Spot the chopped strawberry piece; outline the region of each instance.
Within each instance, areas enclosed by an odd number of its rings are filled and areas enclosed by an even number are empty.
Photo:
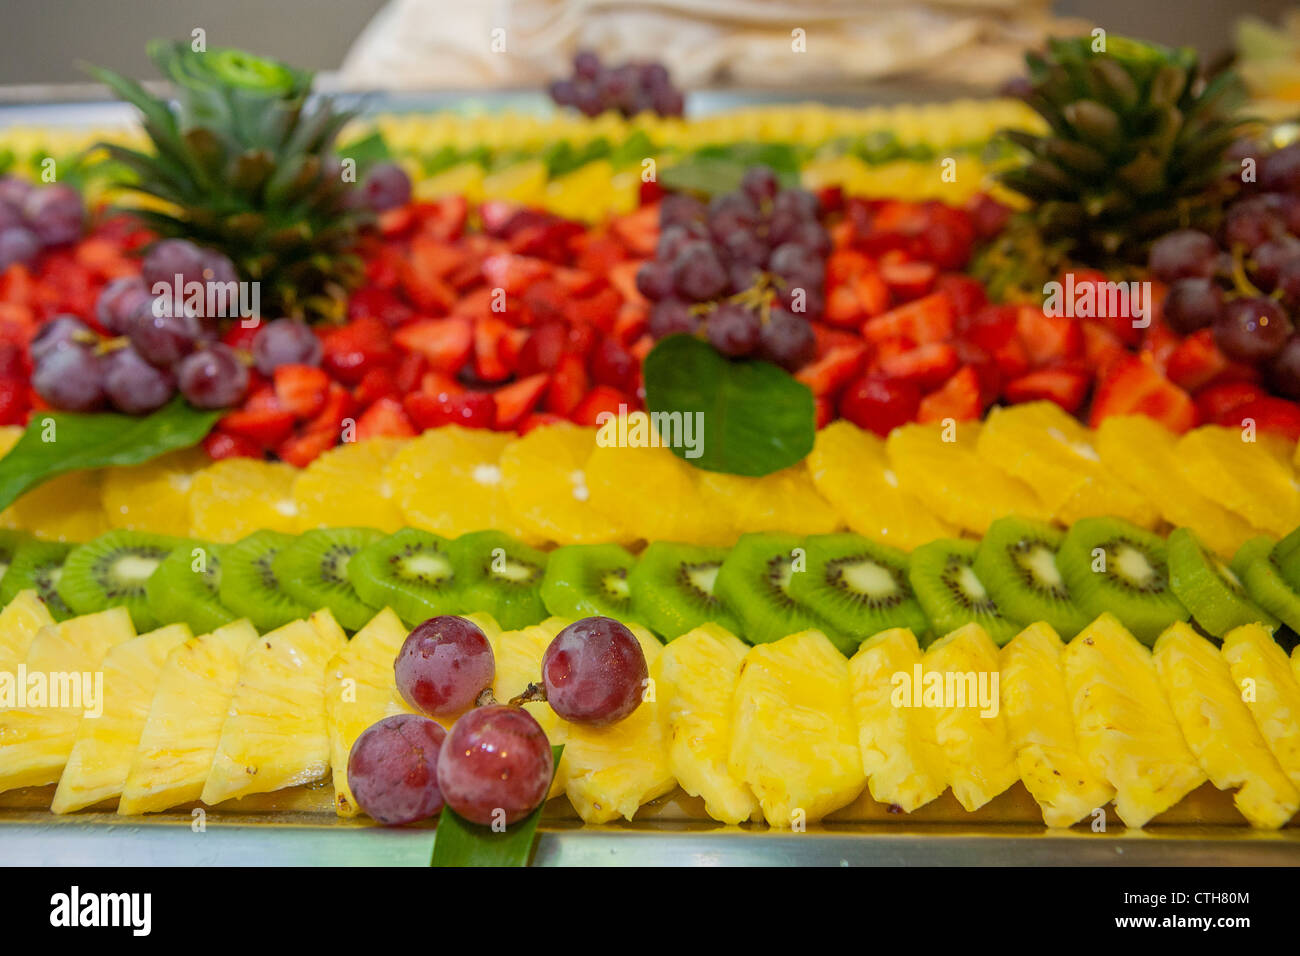
[[[463,246],[449,242],[440,241],[426,235],[418,235],[411,241],[408,254],[411,270],[420,275],[429,276],[444,280],[449,276],[463,268],[471,256]]]
[[[504,321],[491,317],[482,317],[475,323],[473,333],[474,369],[476,378],[482,382],[496,382],[505,380],[512,372],[506,361],[508,351],[503,343],[511,329]]]
[[[507,295],[516,296],[521,294],[534,283],[540,281],[550,275],[552,268],[550,264],[540,259],[512,254],[500,254],[487,257],[482,263],[481,268],[484,279],[489,287],[503,289]]]
[[[947,295],[936,293],[895,308],[866,322],[862,328],[863,335],[870,342],[879,342],[893,338],[904,338],[918,345],[945,341],[952,333],[954,325],[953,304]]]
[[[1078,357],[1083,351],[1083,334],[1079,321],[1067,316],[1049,316],[1036,306],[1020,306],[1017,311],[1017,329],[1020,340],[1028,355],[1031,365],[1040,366],[1054,362]]]
[[[890,378],[912,381],[924,392],[937,388],[949,379],[961,364],[954,346],[944,343],[928,343],[894,355],[883,356],[875,364],[876,371]]]
[[[648,334],[644,334],[635,341],[629,347],[631,355],[640,364],[644,363],[645,359],[652,350],[655,344],[653,337]]]
[[[418,222],[412,205],[408,204],[401,207],[388,210],[379,214],[377,224],[380,232],[384,237],[397,238],[404,236],[413,230]]]
[[[491,393],[474,391],[431,393],[421,392],[408,394],[403,401],[405,411],[417,427],[422,430],[453,424],[468,428],[494,428],[496,413],[496,405]]]
[[[606,232],[594,231],[575,238],[573,244],[575,248],[574,266],[597,275],[607,275],[610,269],[627,258],[627,251],[623,242]],[[646,258],[654,254],[657,243],[657,227],[655,243],[650,244],[648,251],[635,253],[636,258]]]
[[[619,343],[629,344],[640,338],[648,329],[649,306],[630,302],[625,302],[619,309],[612,332],[608,337]]]
[[[1181,340],[1170,350],[1164,363],[1165,373],[1170,380],[1182,388],[1194,392],[1211,382],[1228,369],[1231,363],[1214,342],[1212,329],[1207,328],[1198,331]]]
[[[323,366],[332,377],[347,384],[357,384],[368,369],[380,365],[391,365],[398,359],[388,329],[377,318],[361,318],[324,333],[322,337],[323,353]]]
[[[468,203],[464,196],[456,195],[412,204],[414,213],[419,218],[421,235],[445,242],[459,238],[464,230],[468,216]]]
[[[422,319],[406,324],[396,331],[394,340],[398,346],[409,352],[423,355],[430,369],[454,375],[466,364],[475,346],[475,330],[470,321],[463,318],[449,317],[440,319]]]
[[[867,376],[850,383],[839,398],[839,412],[843,417],[861,428],[870,430],[883,437],[888,435],[893,428],[908,423],[914,419],[921,400],[921,393],[915,384],[906,381],[885,379],[877,376]]]
[[[302,420],[310,419],[323,409],[331,383],[327,374],[319,368],[305,365],[288,364],[277,367],[273,376],[275,398],[279,406],[295,419]]]
[[[1003,395],[1008,402],[1015,404],[1043,400],[1054,402],[1072,414],[1078,411],[1087,395],[1091,382],[1091,376],[1087,370],[1079,367],[1061,366],[1040,369],[1026,374],[1007,383],[1003,390]]]
[[[1149,362],[1138,356],[1130,356],[1113,363],[1099,380],[1092,404],[1089,423],[1094,428],[1111,415],[1142,414],[1160,421],[1173,431],[1182,433],[1196,424],[1197,412],[1190,396],[1156,371]]]
[[[299,468],[304,468],[323,453],[336,445],[340,437],[339,431],[322,430],[308,430],[300,435],[289,438],[276,449],[277,456],[282,460]]]
[[[640,184],[638,193],[639,203],[644,206],[654,204],[661,200],[666,192],[656,178],[648,181],[643,180]]]
[[[377,367],[366,372],[361,381],[353,391],[353,397],[358,407],[364,408],[383,398],[400,398],[404,391],[399,387],[396,375],[389,368]]]
[[[569,418],[547,412],[532,412],[526,416],[516,429],[521,436],[527,434],[532,430],[539,427],[545,427],[557,424],[569,424]]]
[[[381,437],[401,438],[414,436],[416,432],[405,412],[402,403],[394,398],[382,398],[368,407],[356,422],[355,441]]]
[[[610,276],[604,278],[581,269],[562,267],[556,267],[553,274],[554,280],[564,292],[571,296],[582,297],[594,294],[607,284],[614,285],[614,273],[624,272],[633,264],[629,263],[622,263],[610,270]]]
[[[578,424],[586,426],[596,426],[601,423],[597,420],[605,413],[616,415],[621,411],[635,408],[637,403],[632,397],[618,389],[602,385],[592,388],[572,412],[571,419]]]
[[[495,426],[498,430],[514,430],[525,417],[537,407],[547,389],[550,379],[548,374],[543,373],[530,376],[497,390],[493,395],[496,407]]]
[[[518,355],[518,372],[525,376],[551,370],[556,367],[560,359],[569,349],[569,335],[568,328],[560,322],[549,322],[535,328],[529,335]]]
[[[612,333],[624,300],[614,288],[607,287],[596,294],[585,298],[572,300],[569,307],[569,315],[576,324],[585,324],[590,325],[605,333]]]
[[[0,378],[0,425],[21,425],[25,423],[30,406],[28,399],[28,388],[23,379],[16,377]]]
[[[1252,422],[1257,432],[1277,434],[1292,442],[1300,441],[1300,405],[1274,396],[1263,396],[1235,406],[1214,420],[1217,425],[1243,428]]]
[[[814,397],[814,412],[815,428],[820,429],[825,427],[835,419],[836,409],[835,402],[832,396],[826,395],[819,395]]]
[[[852,285],[846,283],[829,287],[823,311],[823,320],[832,325],[845,328],[858,328],[867,316]],[[888,299],[888,293],[885,289],[885,298]]]
[[[350,320],[365,318],[376,318],[392,329],[415,318],[413,310],[390,291],[373,285],[364,287],[353,293],[348,302],[348,316]]]
[[[1232,382],[1211,386],[1198,392],[1194,400],[1200,420],[1210,422],[1217,421],[1235,408],[1266,396],[1266,391],[1261,385],[1245,382]]]
[[[1008,379],[1019,377],[1028,371],[1030,366],[1029,356],[1017,333],[1017,309],[1013,306],[1000,306],[988,305],[978,310],[972,315],[959,320],[960,346],[963,341],[976,349],[995,364],[1001,377]]]
[[[636,275],[644,263],[644,260],[631,260],[626,262],[620,263],[609,270],[608,275],[609,283],[625,302],[631,302],[644,305],[648,302],[636,287]]]
[[[933,288],[938,275],[937,267],[930,262],[902,261],[886,258],[881,261],[879,267],[879,275],[891,294],[898,299],[908,301],[927,295]]]
[[[659,206],[642,206],[632,213],[615,218],[611,223],[611,230],[633,255],[644,258],[651,256],[655,253],[659,235]]]
[[[211,459],[218,460],[234,457],[245,457],[259,459],[264,457],[263,449],[254,442],[242,436],[223,431],[218,428],[209,434],[203,441],[203,447]]]
[[[1115,361],[1123,359],[1129,354],[1118,336],[1108,328],[1091,322],[1085,322],[1080,325],[1083,336],[1083,358],[1100,376]]]
[[[829,254],[826,261],[825,280],[827,286],[849,283],[858,276],[876,271],[875,262],[863,252],[849,248],[837,248]]]
[[[589,384],[585,364],[581,356],[573,354],[565,354],[555,368],[548,387],[545,403],[546,412],[568,417],[587,393]]]
[[[972,277],[958,273],[946,273],[939,276],[936,285],[936,291],[945,295],[951,300],[956,317],[962,317],[973,315],[988,303],[986,292],[982,283]]]
[[[241,322],[235,322],[224,332],[221,338],[222,343],[234,349],[242,351],[251,351],[252,342],[262,327],[260,323],[248,328]]]
[[[922,398],[917,413],[917,422],[936,422],[950,418],[957,421],[979,419],[983,409],[982,384],[976,369],[969,365],[962,368],[939,389]]]
[[[347,389],[336,383],[331,383],[326,395],[326,400],[321,410],[305,425],[305,430],[330,433],[336,441],[341,436],[345,420],[351,415],[354,409],[352,397]]]
[[[403,356],[396,367],[395,379],[399,394],[405,394],[418,388],[421,380],[428,371],[428,363],[422,354],[412,352]]]
[[[639,371],[639,364],[629,351],[616,338],[604,337],[598,340],[588,359],[588,367],[594,382],[625,390],[634,389]]]

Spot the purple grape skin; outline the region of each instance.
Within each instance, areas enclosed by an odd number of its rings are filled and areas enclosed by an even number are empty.
[[[671,264],[686,244],[693,241],[710,239],[708,231],[701,221],[684,224],[676,224],[664,227],[661,232],[656,249],[656,256],[659,260]]]
[[[706,214],[705,206],[698,199],[683,193],[670,193],[661,200],[660,207],[660,224],[662,229],[675,225],[685,225],[689,223],[701,222]]]
[[[732,263],[728,269],[729,281],[728,291],[733,294],[739,293],[752,288],[756,286],[763,274],[762,269],[754,265],[742,263]]]
[[[140,277],[121,277],[111,281],[100,292],[95,305],[96,317],[103,328],[112,334],[125,334],[133,319],[141,312],[151,309],[152,297]]]
[[[815,194],[804,189],[784,189],[777,194],[773,201],[773,213],[787,213],[796,219],[808,221],[816,221],[820,213],[820,203]]]
[[[806,247],[812,251],[820,258],[825,258],[831,250],[831,242],[829,234],[819,223],[812,221],[803,221],[796,224],[786,232],[783,238],[783,244],[794,244]]]
[[[1294,332],[1293,326],[1285,312],[1277,303],[1267,297],[1247,297],[1230,301],[1214,324],[1213,331],[1216,344],[1229,358],[1250,363],[1265,361],[1276,355]]]
[[[807,288],[812,287],[821,288],[824,284],[825,264],[824,259],[807,246],[794,243],[784,243],[773,250],[768,265],[770,271],[787,284]]]
[[[224,254],[212,249],[201,249],[202,276],[205,282],[222,283],[239,282],[238,272],[232,260]]]
[[[395,682],[401,696],[412,708],[434,717],[449,717],[470,708],[484,689],[490,688],[495,677],[495,662],[492,648],[482,630],[463,617],[444,615],[427,619],[411,631],[399,651],[394,664]]]
[[[673,278],[671,269],[666,263],[652,260],[643,264],[636,274],[636,287],[641,294],[651,301],[659,301],[672,295],[673,289]]]
[[[410,201],[412,193],[412,184],[409,176],[400,165],[391,162],[377,163],[368,172],[362,185],[362,192],[366,207],[375,212],[383,212],[403,206]]]
[[[1168,233],[1155,241],[1150,251],[1148,266],[1155,276],[1165,282],[1173,282],[1184,278],[1199,277],[1206,278],[1214,274],[1219,248],[1212,237],[1198,230],[1184,229]]]
[[[251,344],[255,365],[260,373],[270,376],[280,365],[295,364],[318,366],[323,358],[323,347],[321,341],[303,321],[287,318],[280,318],[268,323],[256,333]]]
[[[1169,286],[1163,309],[1164,321],[1177,333],[1187,335],[1213,324],[1222,313],[1223,301],[1222,291],[1213,279],[1194,277],[1177,280]]]
[[[22,212],[29,228],[46,246],[64,245],[76,241],[81,235],[84,227],[85,213],[81,197],[75,190],[65,184],[53,184],[32,190],[24,202]]]
[[[554,764],[549,742],[543,730],[534,717],[522,707],[495,704],[473,709],[457,720],[444,742],[437,766],[437,783],[447,805],[466,820],[486,826],[499,822],[509,825],[525,818],[544,802],[550,787]]]
[[[1300,143],[1294,143],[1263,156],[1258,162],[1258,181],[1261,189],[1270,192],[1284,192],[1293,193],[1300,192]]]
[[[777,290],[777,300],[786,309],[806,320],[820,319],[824,311],[825,303],[825,296],[822,288],[815,286],[804,287],[791,284],[787,285]],[[801,302],[796,300],[799,292],[803,293]]]
[[[767,261],[770,253],[767,243],[753,231],[741,231],[729,235],[722,243],[729,263],[762,267]]]
[[[177,380],[180,391],[190,403],[199,408],[208,409],[226,408],[238,404],[248,389],[249,372],[232,348],[217,342],[193,352],[180,361],[176,369]]]
[[[75,316],[63,313],[52,318],[42,325],[27,347],[33,367],[43,361],[47,356],[60,349],[67,347],[88,347],[95,344],[97,337],[87,324]]]
[[[204,269],[206,264],[203,250],[190,241],[182,239],[164,239],[152,245],[142,261],[141,276],[147,287],[152,293],[159,284],[165,284],[169,291],[173,288],[179,275],[183,297],[185,284],[204,281]]]
[[[684,113],[684,95],[679,89],[667,88],[655,91],[654,98],[654,111],[663,117],[681,117]]]
[[[126,334],[135,348],[144,359],[160,367],[171,366],[192,351],[201,336],[200,322],[190,314],[170,315],[156,315],[151,307],[136,314],[129,320]]]
[[[705,319],[705,326],[708,342],[721,354],[731,357],[742,357],[751,354],[758,345],[761,326],[758,316],[752,311],[736,303],[723,303]]]
[[[648,332],[657,339],[676,334],[695,334],[701,323],[700,317],[691,313],[689,304],[675,298],[658,301],[651,309],[648,321]]]
[[[15,263],[30,264],[35,260],[41,251],[42,245],[38,236],[26,227],[19,226],[0,231],[0,271],[4,271]]]
[[[20,209],[8,203],[0,201],[0,232],[15,228],[26,228]]]
[[[176,392],[175,380],[170,371],[159,368],[145,361],[134,348],[128,346],[111,352],[103,358],[105,394],[112,405],[118,410],[127,414],[144,414],[155,410],[168,402]]]
[[[442,749],[447,737],[445,730],[432,719],[413,714],[398,714],[383,719],[367,728],[357,739],[350,750],[347,767],[348,785],[360,808],[378,822],[387,825],[403,825],[431,818],[440,812],[445,803],[438,782],[438,771]]]
[[[35,187],[30,181],[10,174],[0,176],[0,202],[20,212],[29,195],[34,191]]]
[[[102,366],[99,358],[87,347],[74,345],[56,349],[34,367],[31,382],[37,393],[54,408],[77,412],[92,411],[102,406],[105,398]]]
[[[807,318],[794,314],[783,308],[772,309],[768,322],[763,325],[760,335],[760,354],[765,358],[791,371],[799,368],[812,358],[816,347],[815,335]]]
[[[1300,261],[1300,240],[1287,235],[1263,243],[1257,247],[1251,255],[1250,277],[1258,287],[1267,292],[1272,291],[1276,286],[1282,268],[1292,262]]]
[[[573,65],[574,71],[577,76],[587,80],[595,80],[601,72],[601,61],[597,53],[590,50],[579,50],[573,58]]]
[[[1270,362],[1267,372],[1267,379],[1274,390],[1293,400],[1300,400],[1300,336],[1293,335]]]
[[[775,173],[769,166],[751,166],[745,172],[741,181],[740,187],[755,203],[772,202],[781,188]]]
[[[563,719],[588,726],[606,726],[628,717],[641,703],[648,670],[642,648],[630,629],[610,618],[597,616],[580,619],[561,630],[548,646],[542,657],[542,680],[550,707]]]
[[[673,260],[672,269],[674,285],[678,293],[684,297],[698,302],[712,299],[726,289],[728,279],[727,272],[713,245],[705,240],[694,240],[683,245]]]
[[[1241,201],[1230,207],[1225,215],[1222,231],[1224,244],[1230,249],[1239,246],[1250,251],[1267,241],[1285,233],[1284,211],[1278,201],[1266,196],[1258,196]]]
[[[576,102],[576,96],[577,92],[576,85],[572,80],[564,79],[552,82],[549,88],[549,93],[553,101],[559,106],[574,106]]]

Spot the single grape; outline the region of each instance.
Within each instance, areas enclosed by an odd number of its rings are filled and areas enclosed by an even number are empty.
[[[1258,162],[1258,182],[1261,189],[1270,192],[1282,192],[1295,193],[1300,192],[1300,143],[1294,143],[1263,156]]]
[[[791,371],[800,368],[812,358],[816,347],[815,335],[808,319],[794,314],[783,308],[772,309],[769,320],[763,325],[760,335],[760,354],[765,358]]]
[[[1197,230],[1183,229],[1168,233],[1154,242],[1149,253],[1149,267],[1156,277],[1165,282],[1172,282],[1182,278],[1197,277],[1207,278],[1213,275],[1219,251],[1217,243],[1208,235]]]
[[[549,88],[549,92],[552,99],[558,106],[576,106],[577,85],[571,80],[563,79],[552,82]]]
[[[141,276],[150,292],[155,292],[160,284],[166,285],[168,291],[161,294],[169,294],[174,285],[179,281],[183,295],[185,285],[191,282],[203,282],[205,263],[203,250],[190,241],[182,239],[164,239],[152,245],[142,261]]]
[[[670,193],[662,199],[660,206],[660,222],[661,230],[674,225],[685,225],[702,221],[705,215],[705,207],[699,200],[687,194],[681,193]]]
[[[641,294],[651,301],[660,301],[672,295],[674,287],[672,269],[667,263],[655,260],[651,260],[644,263],[636,273],[636,287]]]
[[[238,282],[238,272],[233,262],[228,256],[213,249],[201,249],[202,272],[203,280],[208,283],[223,283]]]
[[[752,231],[740,231],[727,236],[722,245],[728,261],[734,265],[748,265],[758,267],[766,264],[770,253],[768,245],[762,238]]]
[[[599,55],[590,50],[579,50],[573,58],[573,65],[574,71],[577,76],[587,80],[595,80],[601,72],[601,61]]]
[[[1267,380],[1274,390],[1292,400],[1300,400],[1300,336],[1292,335],[1269,363]]]
[[[1163,315],[1166,322],[1176,333],[1187,335],[1213,324],[1222,313],[1223,299],[1221,290],[1213,279],[1195,277],[1177,280],[1170,285],[1163,307]]]
[[[130,318],[125,332],[134,347],[145,360],[161,367],[169,367],[193,350],[201,334],[200,322],[193,316],[185,313],[177,315],[156,315],[153,308],[145,308]]]
[[[644,653],[637,639],[627,627],[608,617],[588,617],[567,625],[550,643],[542,658],[542,681],[550,706],[562,719],[590,726],[603,726],[625,719],[639,706],[648,674]]]
[[[127,414],[142,414],[156,410],[172,398],[176,390],[175,380],[170,371],[159,368],[145,361],[132,346],[127,346],[111,352],[102,359],[104,374],[104,391],[111,404],[118,410]]]
[[[97,337],[91,328],[77,317],[69,314],[63,314],[55,316],[43,324],[29,343],[28,351],[31,362],[35,365],[41,362],[49,355],[59,349],[71,346],[89,347],[96,345]]]
[[[654,91],[654,111],[664,117],[681,117],[684,113],[684,96],[681,91],[673,88],[665,88]]]
[[[430,716],[443,717],[454,715],[470,707],[485,689],[490,688],[495,677],[495,663],[492,649],[482,630],[466,618],[448,615],[430,618],[412,630],[402,645],[395,662],[396,685],[403,699],[412,707]]]
[[[708,341],[719,353],[732,357],[741,357],[751,354],[758,345],[761,326],[759,318],[753,311],[739,304],[725,302],[705,318],[705,328]]]
[[[388,825],[403,825],[431,818],[441,811],[445,801],[437,780],[441,753],[447,737],[445,730],[432,719],[413,714],[398,714],[383,719],[364,730],[352,746],[347,763],[348,785],[360,808],[378,822]]]
[[[1216,344],[1229,358],[1245,362],[1256,363],[1269,359],[1278,353],[1294,331],[1291,321],[1280,305],[1267,297],[1245,297],[1229,301],[1213,327]]]
[[[796,224],[785,232],[782,238],[782,243],[802,246],[810,250],[819,258],[825,258],[831,250],[831,242],[829,234],[819,223],[812,221],[804,221]]]
[[[754,231],[759,225],[763,218],[761,211],[756,203],[744,193],[734,192],[715,197],[707,207],[706,217],[710,235],[720,242],[724,240],[733,233]]]
[[[780,187],[776,174],[769,166],[751,166],[745,171],[739,187],[756,203],[766,203],[774,201]]]
[[[182,359],[176,370],[179,389],[189,402],[199,408],[211,409],[231,407],[241,400],[248,389],[249,370],[239,359],[234,350],[223,344],[218,343],[201,348]]]
[[[1222,232],[1224,245],[1230,249],[1238,247],[1251,251],[1268,240],[1278,237],[1285,233],[1284,211],[1278,201],[1265,196],[1257,196],[1236,203],[1230,207],[1225,215]]]
[[[96,317],[103,328],[112,334],[124,334],[138,314],[150,309],[152,297],[142,280],[137,275],[113,279],[101,290],[95,305]]]
[[[684,245],[673,260],[672,269],[674,286],[677,292],[685,298],[696,301],[711,300],[727,287],[728,275],[713,245],[704,240],[693,240]]]
[[[0,201],[0,232],[15,228],[26,228],[21,212],[20,208],[13,206],[8,203]]]
[[[255,335],[251,344],[251,349],[257,369],[264,375],[271,375],[280,365],[291,364],[318,366],[323,358],[323,346],[321,341],[306,323],[296,319],[280,318],[265,324]]]
[[[694,334],[700,326],[701,319],[690,311],[689,304],[675,298],[669,298],[657,302],[651,307],[648,323],[648,332],[657,339],[676,334]]]
[[[382,212],[403,206],[411,200],[412,184],[409,176],[401,166],[392,162],[383,162],[375,165],[367,173],[362,185],[362,194],[366,207],[375,212]]]
[[[26,265],[32,263],[40,253],[42,245],[36,234],[26,227],[18,226],[0,231],[0,272],[6,270],[12,265],[20,263]]]
[[[701,221],[682,224],[675,224],[664,227],[661,231],[656,250],[656,259],[671,264],[686,245],[693,241],[708,241],[709,233]]]
[[[587,82],[581,82],[577,84],[575,95],[575,105],[583,114],[589,117],[599,116],[603,111],[604,107],[598,91],[593,83]]]
[[[1300,261],[1300,240],[1288,235],[1269,240],[1256,247],[1250,257],[1250,277],[1259,288],[1267,292],[1272,290],[1276,287],[1282,268],[1291,262]]]
[[[769,270],[786,284],[799,286],[820,288],[824,286],[825,266],[824,259],[808,246],[795,243],[785,243],[774,249],[768,263]]]
[[[0,201],[16,210],[21,211],[28,197],[34,190],[34,185],[28,180],[10,174],[0,175]]]
[[[1275,288],[1281,295],[1281,300],[1286,307],[1294,311],[1300,310],[1300,262],[1287,262],[1281,266]]]
[[[53,407],[76,412],[92,411],[102,406],[104,399],[103,370],[99,359],[89,347],[72,345],[51,351],[34,367],[31,382],[36,392]]]
[[[762,269],[755,265],[742,263],[734,263],[728,268],[729,281],[728,292],[735,294],[755,287],[763,275]]]
[[[640,81],[643,86],[653,91],[670,85],[670,75],[668,69],[660,63],[652,61],[640,64]]]
[[[65,184],[52,184],[33,190],[25,199],[22,212],[29,229],[47,246],[63,245],[73,242],[81,236],[84,224],[85,213],[81,197],[75,190]]]
[[[489,826],[495,823],[512,824],[526,817],[544,802],[553,777],[553,760],[548,738],[534,717],[521,707],[505,705],[489,705],[471,710],[456,721],[442,748],[437,767],[437,782],[446,803],[458,814],[471,822]]]

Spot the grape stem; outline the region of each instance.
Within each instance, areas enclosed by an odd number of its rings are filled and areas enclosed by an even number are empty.
[[[522,704],[529,702],[543,702],[547,701],[547,697],[545,689],[542,684],[534,682],[530,682],[526,689],[520,694],[510,699],[507,703],[512,706],[522,706]]]
[[[474,704],[475,707],[489,706],[498,703],[494,695],[491,687],[486,687],[476,698]]]

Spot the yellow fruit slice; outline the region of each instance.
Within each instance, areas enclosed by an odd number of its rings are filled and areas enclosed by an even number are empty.
[[[844,420],[839,420],[818,431],[813,450],[806,460],[810,477],[818,491],[852,530],[869,538],[909,551],[929,541],[954,535],[954,528],[902,490],[886,454],[884,440]]]
[[[484,177],[481,186],[483,194],[487,199],[506,199],[528,204],[535,204],[542,199],[548,179],[547,165],[539,160],[532,160],[514,164]]]
[[[1188,433],[1178,442],[1176,453],[1183,476],[1202,494],[1211,498],[1242,517],[1253,526],[1281,537],[1300,526],[1300,486],[1293,471],[1259,442],[1245,441],[1242,429],[1206,425]]]
[[[0,613],[0,673],[14,674],[27,655],[30,645],[41,628],[55,623],[46,606],[35,590],[27,589],[18,593]]]
[[[1207,547],[1222,556],[1231,556],[1248,539],[1258,533],[1246,520],[1200,492],[1182,474],[1177,451],[1179,436],[1147,416],[1108,416],[1095,431],[1095,444],[1104,464],[1147,497],[1160,511],[1165,520],[1174,526],[1191,528]]]
[[[94,470],[78,470],[58,476],[28,491],[11,506],[16,527],[28,529],[40,538],[63,541],[84,542],[109,530],[109,525],[101,505],[102,485],[102,472]]]
[[[230,543],[263,528],[292,533],[298,530],[297,505],[293,497],[293,484],[299,472],[288,464],[266,462],[236,457],[215,462],[194,477],[190,492],[191,532],[198,538],[219,543]]]
[[[733,699],[731,748],[727,765],[732,776],[750,785],[770,826],[794,829],[815,821],[855,800],[866,784],[853,709],[847,662],[821,631],[809,630],[751,648],[744,661]]]
[[[500,456],[501,487],[514,517],[535,538],[560,544],[587,544],[620,540],[621,534],[616,523],[592,507],[585,469],[595,445],[596,430],[565,424],[537,428],[506,445]]]
[[[1151,652],[1158,673],[1184,737],[1213,784],[1221,790],[1236,789],[1233,802],[1252,826],[1274,830],[1284,825],[1300,807],[1300,794],[1287,778],[1269,750],[1241,696],[1228,667],[1214,646],[1183,622],[1176,622],[1162,633]]]
[[[1224,637],[1221,654],[1228,665],[1234,687],[1254,718],[1257,727],[1272,753],[1294,786],[1300,788],[1300,667],[1294,674],[1290,665],[1300,660],[1294,656],[1290,662],[1269,631],[1258,623],[1237,627]]]
[[[769,531],[808,534],[830,533],[841,527],[838,515],[816,489],[805,465],[801,463],[761,477],[748,477],[701,470],[696,476],[705,507],[720,512],[735,529],[742,532]]]
[[[190,525],[190,509],[189,496],[196,473],[213,462],[202,449],[186,449],[168,454],[139,465],[105,469],[103,474],[102,503],[108,524],[113,527],[168,534],[174,534]]]
[[[714,624],[705,624],[668,643],[659,657],[655,677],[661,715],[668,727],[670,767],[674,777],[687,793],[703,798],[708,816],[724,823],[737,824],[755,817],[760,807],[750,788],[731,774],[728,765],[731,736],[732,697],[747,648],[736,636]]]
[[[455,426],[446,426],[428,431],[410,442],[389,461],[385,475],[393,490],[393,496],[408,524],[449,537],[485,529],[496,529],[518,537],[526,536],[511,512],[504,493],[499,463],[502,452],[514,437],[510,434]]]
[[[633,713],[617,723],[604,727],[584,726],[560,720],[554,736],[547,732],[552,744],[563,743],[565,747],[561,762],[565,791],[575,810],[587,823],[607,823],[619,817],[631,820],[641,805],[671,791],[676,783],[671,771],[667,735],[659,715],[657,702],[648,695]],[[635,625],[628,625],[642,646],[651,674],[662,647],[651,633]]]
[[[542,658],[547,647],[567,622],[553,617],[539,625],[513,631],[491,630],[484,628],[493,649],[496,669],[493,692],[497,702],[506,702],[525,692],[530,684],[540,681]],[[539,723],[552,745],[560,744],[560,719],[546,702],[527,702],[522,705]],[[564,762],[557,768],[547,799],[565,792]]]
[[[886,443],[888,458],[904,492],[920,500],[924,507],[956,527],[982,535],[992,521],[1009,513],[1046,520],[1050,514],[1029,486],[1007,474],[978,454],[979,422],[937,424],[913,424],[894,429]]]
[[[912,694],[901,694],[895,675],[904,674],[912,682],[922,658],[915,636],[908,629],[894,628],[875,635],[862,643],[849,664],[853,706],[857,722],[860,752],[871,795],[878,802],[910,812],[940,796],[947,787],[943,756],[935,744],[934,713],[926,707],[913,707]]]
[[[198,800],[208,777],[221,737],[221,733],[240,673],[241,662],[249,646],[259,637],[248,620],[240,620],[174,647],[163,666],[118,805],[120,816],[162,811],[178,805]]]
[[[981,457],[1029,486],[1057,520],[1067,524],[1084,517],[1099,515],[1121,517],[1149,529],[1160,519],[1156,508],[1144,497],[1116,477],[1103,464],[1088,429],[1053,402],[1041,401],[993,409],[981,430],[977,445]]]
[[[164,664],[173,649],[191,638],[190,629],[185,624],[172,624],[116,645],[110,649],[102,664],[104,694],[96,717],[88,716],[80,722],[73,748],[51,804],[51,811],[57,814],[73,812],[120,795],[125,784],[148,716],[152,699]]]
[[[0,673],[0,760],[0,792],[15,788],[48,785],[58,780],[71,753],[83,714],[103,689],[102,679],[97,690],[95,676],[110,649],[136,636],[128,611],[119,607],[44,627],[36,634],[17,674]]]
[[[982,627],[973,623],[964,626],[933,643],[922,658],[922,673],[943,675],[943,703],[934,712],[935,739],[944,758],[945,774],[954,795],[966,810],[973,812],[1014,784],[1019,777],[1016,759],[1000,710],[998,690],[994,682],[998,673],[998,650]],[[933,678],[924,677],[923,700]]]
[[[294,621],[254,641],[246,652],[220,740],[201,799],[209,805],[255,793],[265,793],[318,780],[329,770],[330,750],[324,707],[324,684],[326,664],[345,646],[346,638],[328,611],[318,611],[307,621]]]
[[[298,530],[345,524],[368,527],[391,533],[405,527],[405,520],[393,497],[392,485],[383,477],[388,463],[405,444],[401,439],[376,438],[362,441],[344,443],[321,454],[296,476],[291,493],[297,507]]]
[[[1068,827],[1115,799],[1115,789],[1095,774],[1079,750],[1062,667],[1063,643],[1054,630],[1043,622],[1027,627],[999,651],[1001,707],[1022,782],[1040,807],[1045,824],[1052,827]]]
[[[1186,743],[1160,683],[1150,652],[1109,613],[1101,615],[1070,642],[1062,659],[1080,749],[1094,772],[1116,788],[1115,810],[1127,827],[1141,827],[1205,782],[1206,777]]]

